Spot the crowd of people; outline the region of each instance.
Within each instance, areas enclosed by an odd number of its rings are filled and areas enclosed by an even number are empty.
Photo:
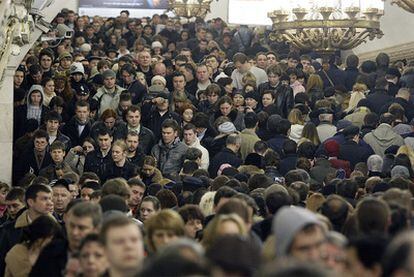
[[[200,19],[184,24],[163,14],[141,19],[130,18],[127,9],[114,18],[80,16],[64,8],[52,24],[65,24],[74,30],[73,38],[59,38],[54,41],[42,40],[30,50],[14,76],[13,180],[11,184],[0,183],[0,275],[9,276],[370,276],[413,276],[414,236],[411,230],[414,165],[414,61],[392,61],[386,53],[379,53],[375,60],[360,61],[356,54],[344,57],[304,53],[289,44],[268,42],[268,36],[246,26],[229,27],[220,17],[206,22]]]

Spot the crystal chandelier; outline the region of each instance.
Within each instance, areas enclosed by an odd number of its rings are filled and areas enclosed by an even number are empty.
[[[413,13],[414,13],[414,0],[392,0],[391,3],[391,4],[395,4],[407,11]]]
[[[268,14],[273,23],[272,28],[273,30],[270,39],[278,41],[287,41],[299,48],[306,51],[315,51],[321,53],[332,53],[337,50],[346,50],[354,48],[362,43],[375,38],[381,38],[383,34],[380,28],[380,19],[384,12],[384,4],[382,0],[285,0],[280,2],[276,5],[276,9]]]
[[[178,17],[190,19],[191,18],[197,17],[202,18],[204,19],[206,15],[210,12],[210,5],[213,0],[168,0],[169,2],[169,6],[168,10],[174,12]]]

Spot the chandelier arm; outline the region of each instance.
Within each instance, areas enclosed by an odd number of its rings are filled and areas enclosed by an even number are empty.
[[[359,45],[364,42],[366,42],[367,37],[370,35],[370,31],[368,30],[364,30],[356,37],[349,41],[345,44],[343,45],[344,49],[350,49]]]
[[[407,7],[412,11],[410,12],[414,12],[414,1],[410,0],[402,0],[400,1],[406,5],[406,7]]]

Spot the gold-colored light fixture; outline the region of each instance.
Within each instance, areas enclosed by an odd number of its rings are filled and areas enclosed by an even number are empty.
[[[414,13],[414,0],[392,0],[391,3],[391,4],[395,4],[407,11],[411,13]]]
[[[384,12],[384,5],[383,0],[287,0],[278,2],[276,9],[268,14],[273,23],[270,39],[278,41],[286,41],[303,50],[329,54],[339,50],[346,50],[351,49],[368,40],[372,40],[376,38],[381,38],[383,34],[380,28],[380,19]]]
[[[168,10],[173,12],[179,17],[188,19],[197,17],[205,19],[206,15],[210,12],[210,5],[213,0],[169,0],[169,6]]]

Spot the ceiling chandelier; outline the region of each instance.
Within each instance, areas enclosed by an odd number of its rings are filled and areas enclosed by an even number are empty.
[[[414,0],[392,0],[391,3],[391,4],[395,4],[407,11],[413,13],[414,13]]]
[[[268,14],[273,23],[270,39],[278,41],[286,41],[303,50],[329,54],[339,50],[346,50],[354,48],[364,42],[377,38],[381,38],[383,34],[380,28],[380,19],[384,12],[384,4],[382,0],[286,0],[276,4],[276,9]]]
[[[168,10],[173,12],[179,17],[188,19],[197,17],[202,18],[204,19],[206,15],[210,12],[210,5],[213,0],[168,0],[169,6]]]

